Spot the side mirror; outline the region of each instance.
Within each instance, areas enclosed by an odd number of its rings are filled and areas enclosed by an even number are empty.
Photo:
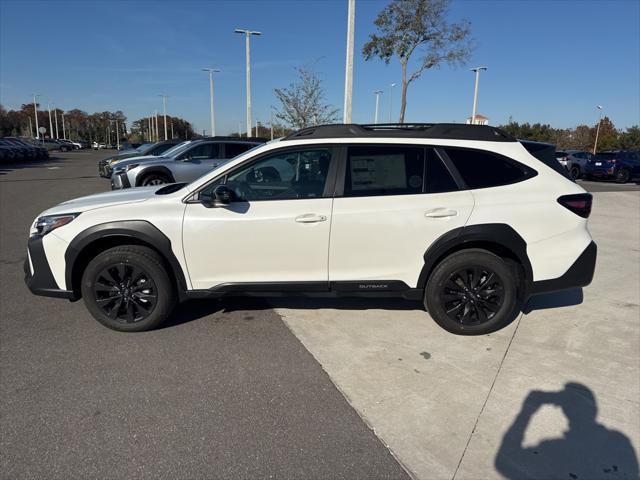
[[[226,185],[222,184],[215,187],[214,192],[214,198],[215,196],[214,205],[220,206],[227,205],[235,201],[237,197],[234,191]]]

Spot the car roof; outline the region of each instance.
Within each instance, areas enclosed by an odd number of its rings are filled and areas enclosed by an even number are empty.
[[[402,124],[335,124],[314,126],[299,130],[283,138],[282,141],[310,139],[347,138],[414,138],[418,139],[431,138],[465,140],[477,140],[503,142],[517,142],[513,136],[502,130],[492,126],[448,123],[404,123]]]

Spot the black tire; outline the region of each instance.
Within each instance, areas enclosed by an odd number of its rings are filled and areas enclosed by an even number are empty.
[[[620,169],[616,175],[615,179],[616,183],[618,183],[622,184],[626,183],[630,180],[631,176],[630,172],[628,169],[624,168]]]
[[[138,332],[155,328],[168,318],[175,304],[175,291],[161,258],[155,251],[146,247],[134,245],[128,245],[111,248],[99,254],[90,262],[83,273],[81,284],[82,295],[87,309],[98,321],[110,329],[128,332]]]
[[[469,249],[453,253],[438,264],[433,271],[425,288],[424,304],[431,317],[443,328],[452,333],[462,335],[482,335],[498,330],[512,322],[519,314],[518,288],[519,279],[513,268],[504,260],[490,252],[480,249]],[[460,274],[467,276],[463,282]],[[467,277],[472,273],[472,278]]]
[[[576,166],[573,166],[570,170],[570,174],[571,178],[575,180],[579,179],[581,175],[580,168]]]
[[[140,182],[140,186],[149,186],[165,184],[172,183],[172,181],[165,175],[161,173],[151,173],[146,175],[142,178]]]

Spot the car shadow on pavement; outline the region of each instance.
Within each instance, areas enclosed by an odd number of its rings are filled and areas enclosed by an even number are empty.
[[[597,415],[597,402],[594,394],[587,386],[577,383],[567,383],[562,391],[531,391],[524,401],[519,414],[504,436],[495,460],[496,470],[509,479],[572,479],[615,478],[638,479],[638,460],[629,438],[621,432],[607,428],[596,421]],[[560,437],[546,439],[534,446],[524,447],[525,432],[533,416],[544,405],[552,405],[561,409],[568,421],[568,430]]]
[[[281,297],[269,296],[262,297],[256,296],[230,296],[219,299],[206,299],[190,300],[178,305],[171,316],[160,328],[170,328],[211,315],[222,314],[239,310],[249,310],[258,311],[278,308],[295,309],[319,309],[362,310],[375,309],[384,310],[425,310],[420,302],[406,300],[395,298],[354,298],[350,297],[338,298],[333,297],[321,298],[294,296]]]
[[[584,298],[582,288],[574,288],[568,290],[532,296],[523,307],[522,310],[525,315],[531,313],[532,311],[546,309],[564,307],[578,305],[582,303]]]
[[[59,163],[63,160],[55,156],[52,156],[45,159],[40,159],[16,162],[6,162],[0,163],[0,175],[6,175],[12,171],[17,170],[31,168],[39,168],[51,166],[55,166],[55,164]]]

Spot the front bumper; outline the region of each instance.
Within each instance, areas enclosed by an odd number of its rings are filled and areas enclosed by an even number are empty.
[[[106,161],[103,160],[98,162],[98,173],[100,177],[106,178],[110,178],[112,174],[112,170],[110,166]]]
[[[590,284],[593,278],[595,270],[597,254],[597,245],[592,241],[585,249],[568,270],[560,277],[552,279],[533,282],[529,294],[534,295],[577,288],[586,286]]]
[[[61,290],[58,286],[49,267],[43,245],[43,236],[36,235],[29,238],[28,245],[28,255],[24,262],[25,282],[32,294],[74,300],[77,298],[73,291]]]
[[[111,189],[114,190],[120,189],[131,188],[131,184],[128,177],[126,173],[120,173],[122,174],[112,175],[111,178]]]

